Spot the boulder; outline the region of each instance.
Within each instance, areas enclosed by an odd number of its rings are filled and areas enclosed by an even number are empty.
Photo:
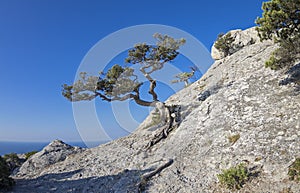
[[[73,154],[84,151],[83,150],[83,148],[78,147],[74,147],[63,142],[63,141],[59,140],[55,140],[45,147],[39,152],[33,155],[19,168],[19,173],[18,171],[17,176],[31,176],[35,175],[39,173],[45,168],[51,165],[64,160],[70,155]]]
[[[234,39],[234,41],[230,50],[229,51],[229,55],[230,55],[238,51],[244,47],[255,43],[259,41],[260,41],[256,31],[255,28],[255,27],[245,30],[241,30],[241,29],[236,30],[232,30],[226,33],[225,35],[229,33],[231,34],[231,35]],[[212,59],[219,60],[225,57],[225,53],[215,48],[215,43],[212,47],[211,52]]]

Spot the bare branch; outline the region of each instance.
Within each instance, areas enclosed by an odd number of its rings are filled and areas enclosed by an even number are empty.
[[[150,81],[149,95],[150,94],[151,94],[153,98],[153,101],[158,101],[158,97],[155,91],[154,90],[156,87],[156,82],[157,81],[154,80]]]

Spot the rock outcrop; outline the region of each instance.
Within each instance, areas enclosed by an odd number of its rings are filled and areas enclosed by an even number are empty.
[[[228,54],[230,55],[238,51],[244,47],[255,43],[260,41],[256,31],[255,28],[255,27],[245,30],[241,30],[241,29],[236,30],[232,30],[226,33],[225,35],[230,33],[234,40],[231,47],[230,46],[229,52]],[[219,50],[215,47],[215,45],[214,43],[211,50],[211,54],[213,59],[218,60],[223,59],[226,55],[225,53]]]
[[[33,176],[40,174],[41,171],[47,167],[51,165],[64,160],[70,155],[84,151],[83,150],[83,149],[78,147],[74,147],[67,144],[59,140],[54,140],[54,141],[49,144],[49,145],[45,147],[39,152],[31,156],[20,168],[16,176],[20,177],[21,176],[26,176],[27,178]]]
[[[47,147],[41,152],[31,158],[24,167],[33,169],[20,170],[20,174],[13,192],[62,192],[97,192],[101,193],[116,192],[120,193],[131,192],[179,192],[183,193],[192,192],[234,192],[226,189],[218,183],[217,175],[223,170],[243,162],[252,174],[239,192],[280,192],[284,191],[300,192],[299,183],[289,180],[288,171],[289,167],[300,154],[300,93],[295,89],[295,84],[278,85],[279,81],[285,78],[281,73],[264,68],[264,63],[277,46],[269,41],[262,42],[258,41],[247,43],[252,39],[257,39],[256,35],[249,30],[236,32],[237,42],[242,42],[232,54],[215,62],[204,76],[198,81],[170,97],[166,102],[167,105],[181,105],[181,116],[182,120],[179,126],[171,131],[166,138],[161,140],[150,148],[146,148],[159,127],[153,127],[152,116],[148,117],[135,132],[128,136],[97,147],[74,154],[59,162],[44,160],[43,156],[50,154]],[[231,136],[240,136],[234,142],[230,140]],[[52,153],[57,153],[53,147]],[[38,168],[37,172],[32,168]]]

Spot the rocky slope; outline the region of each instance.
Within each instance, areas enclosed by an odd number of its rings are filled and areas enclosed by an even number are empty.
[[[47,167],[57,162],[65,160],[67,156],[78,153],[82,152],[84,149],[78,147],[74,147],[67,144],[59,140],[55,140],[45,147],[39,152],[30,157],[19,169],[18,173],[15,175],[19,177],[25,176],[27,178],[38,175],[39,173]]]
[[[259,42],[254,29],[234,32],[240,39],[241,45],[225,58],[220,56],[203,77],[198,81],[170,97],[166,103],[181,105],[181,124],[170,132],[167,137],[149,148],[149,143],[161,127],[153,126],[151,114],[145,121],[134,133],[128,136],[94,148],[70,155],[56,163],[41,167],[36,164],[37,170],[26,170],[26,164],[16,177],[17,184],[12,192],[90,192],[151,192],[155,193],[160,192],[233,192],[219,185],[217,176],[222,170],[241,163],[245,163],[253,175],[239,192],[279,192],[283,191],[300,192],[300,185],[288,179],[288,168],[300,154],[300,94],[293,83],[279,86],[278,82],[286,78],[282,73],[273,71],[264,67],[264,63],[276,46],[270,41]],[[229,141],[230,136],[240,136],[236,141]],[[251,43],[244,39],[250,37]]]

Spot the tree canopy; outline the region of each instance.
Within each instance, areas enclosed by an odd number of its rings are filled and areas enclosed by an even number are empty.
[[[276,42],[280,44],[280,48],[274,52],[270,58],[270,60],[266,62],[266,66],[274,69],[278,69],[283,68],[287,66],[291,66],[299,57],[300,45],[300,0],[273,0],[266,2],[264,2],[262,6],[263,14],[261,18],[257,18],[256,22],[258,25],[257,30],[259,34],[261,40],[273,39]]]
[[[224,57],[228,56],[229,54],[230,56],[230,48],[232,48],[232,43],[233,43],[235,39],[231,36],[231,33],[223,34],[225,33],[221,33],[219,34],[214,46],[215,46],[215,48],[224,53]]]
[[[156,71],[162,69],[166,63],[174,60],[179,54],[178,49],[185,43],[185,39],[175,39],[167,35],[158,34],[154,34],[154,37],[157,41],[156,45],[149,45],[145,43],[141,43],[134,45],[134,47],[128,51],[128,56],[125,60],[125,64],[121,65],[117,64],[113,66],[106,72],[100,72],[98,76],[90,76],[85,72],[80,72],[80,79],[71,85],[64,84],[62,93],[64,97],[71,101],[76,101],[91,100],[97,97],[109,102],[114,101],[123,101],[129,99],[133,99],[138,104],[144,106],[154,106],[158,99],[157,93],[155,92],[156,80],[152,78],[151,74]],[[143,83],[139,82],[138,78],[134,73],[134,69],[127,66],[132,65],[139,65],[140,72],[146,77],[150,84],[148,93],[152,96],[152,101],[146,101],[140,98],[140,89]]]
[[[171,81],[171,83],[175,83],[184,82],[186,87],[187,86],[189,85],[189,80],[195,76],[195,72],[200,70],[195,66],[192,66],[191,68],[190,66],[191,72],[183,72],[176,75],[175,74],[175,79]]]

